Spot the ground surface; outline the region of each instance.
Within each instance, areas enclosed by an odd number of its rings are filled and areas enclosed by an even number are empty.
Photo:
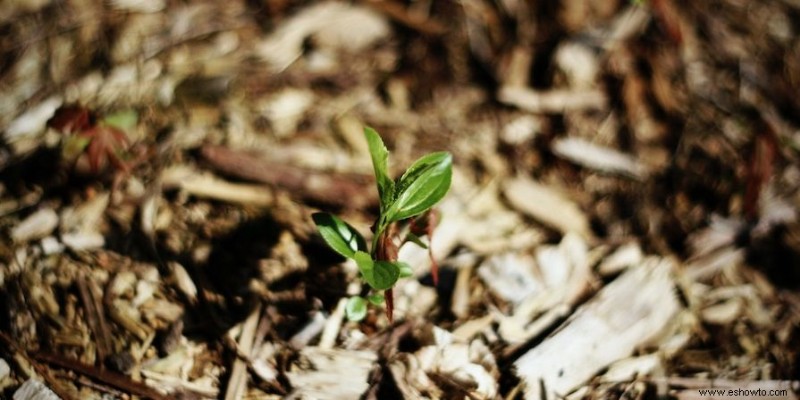
[[[63,398],[536,398],[569,394],[574,398],[702,398],[704,388],[773,390],[762,398],[797,398],[788,388],[800,378],[800,168],[800,4],[793,0],[767,2],[651,0],[636,4],[613,1],[377,1],[324,3],[282,0],[209,2],[17,0],[0,6],[0,232],[0,398],[42,387]],[[325,247],[309,216],[317,209],[337,213],[366,235],[377,211],[375,189],[362,129],[366,124],[380,131],[390,150],[394,174],[428,151],[447,150],[455,156],[454,179],[431,243],[442,276],[434,287],[427,251],[409,246],[399,252],[417,273],[395,289],[395,321],[375,307],[361,324],[344,320],[344,300],[361,291],[356,268]]]

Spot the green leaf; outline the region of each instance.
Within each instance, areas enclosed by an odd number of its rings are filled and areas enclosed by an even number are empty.
[[[378,133],[372,128],[367,127],[363,130],[367,141],[373,165],[380,201],[380,208],[382,213],[391,206],[394,194],[394,183],[388,173],[388,151]]]
[[[80,156],[88,146],[92,139],[89,137],[78,135],[70,135],[65,138],[63,143],[62,150],[62,155],[65,160],[74,160]]]
[[[366,315],[367,311],[367,301],[363,298],[359,296],[353,296],[348,299],[345,310],[348,320],[353,321],[359,321],[363,319]]]
[[[413,269],[408,263],[399,261],[397,262],[400,273],[400,278],[405,278],[413,276]]]
[[[372,273],[372,276],[365,280],[376,290],[385,290],[393,287],[400,277],[400,269],[395,263],[386,261],[377,261],[374,265],[374,269]]]
[[[396,263],[385,261],[373,261],[369,254],[362,251],[358,251],[354,255],[353,259],[355,260],[364,279],[374,290],[384,290],[392,287],[398,281],[400,274],[400,268]]]
[[[409,232],[406,236],[405,240],[413,243],[424,249],[428,249],[428,245],[425,244],[420,238],[420,237],[413,233]]]
[[[126,110],[111,114],[105,117],[102,121],[105,124],[119,129],[125,131],[135,128],[138,122],[138,114],[133,110]]]
[[[377,306],[383,305],[385,301],[384,295],[382,294],[374,294],[367,297],[367,300],[371,303]]]
[[[422,213],[433,206],[445,196],[450,187],[452,175],[452,156],[447,152],[436,152],[424,156],[411,165],[405,173],[398,179],[395,189],[395,198],[394,202],[386,213],[387,221],[397,221],[409,218]]]
[[[321,235],[328,245],[335,251],[345,257],[349,258],[353,258],[356,251],[362,250],[363,251],[367,249],[365,240],[358,231],[348,224],[337,217],[327,213],[313,213],[312,217]]]

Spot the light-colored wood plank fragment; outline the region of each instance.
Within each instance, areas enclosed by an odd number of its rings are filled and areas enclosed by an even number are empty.
[[[577,388],[605,367],[632,354],[637,348],[658,335],[680,308],[674,292],[674,285],[671,275],[672,262],[664,259],[650,257],[641,266],[631,269],[598,293],[595,297],[582,307],[554,334],[515,362],[516,373],[526,385],[526,399],[554,398],[565,395]]]

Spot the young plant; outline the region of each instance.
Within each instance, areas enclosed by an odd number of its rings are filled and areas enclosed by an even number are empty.
[[[66,106],[57,110],[56,114],[48,122],[49,126],[60,131],[66,135],[63,141],[62,155],[67,162],[73,163],[76,168],[95,175],[105,170],[110,164],[114,169],[128,172],[131,165],[129,161],[131,146],[125,131],[132,129],[137,125],[138,115],[132,111],[126,111],[120,112],[100,118],[85,107],[77,106]]]
[[[426,234],[430,240],[433,228],[439,217],[431,208],[448,193],[452,175],[452,155],[447,152],[436,152],[425,155],[416,161],[397,179],[391,179],[388,172],[388,151],[378,133],[370,128],[365,128],[365,135],[373,164],[379,198],[379,215],[372,227],[373,237],[369,247],[360,233],[350,225],[333,215],[325,213],[314,213],[312,217],[322,237],[332,249],[343,256],[355,260],[362,278],[370,287],[370,293],[365,296],[353,296],[347,301],[346,313],[349,320],[357,321],[365,318],[368,302],[377,305],[386,304],[387,316],[392,321],[393,305],[393,288],[399,279],[413,275],[411,266],[397,259],[398,250],[402,242],[410,241],[428,249],[432,260],[430,248],[419,239]],[[434,283],[438,283],[438,268],[433,261],[432,272]]]

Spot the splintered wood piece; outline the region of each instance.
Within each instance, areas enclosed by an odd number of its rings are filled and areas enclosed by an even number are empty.
[[[247,364],[249,363],[238,356],[234,361],[224,400],[238,400],[243,398],[247,388]],[[249,356],[252,352],[257,326],[258,328],[259,317],[261,313],[261,304],[247,317],[243,325],[237,346],[239,353]]]
[[[641,265],[628,271],[603,289],[592,299],[578,310],[555,334],[525,354],[514,363],[516,374],[525,384],[525,399],[558,398],[566,395],[594,376],[599,371],[617,361],[629,356],[638,348],[657,336],[681,308],[674,292],[674,284],[671,274],[672,264],[669,260],[652,257]]]
[[[86,311],[86,316],[87,322],[95,338],[97,351],[97,357],[101,363],[105,361],[106,357],[110,355],[112,351],[112,335],[105,318],[100,291],[96,283],[90,280],[85,274],[81,274],[77,279],[78,289]]]

